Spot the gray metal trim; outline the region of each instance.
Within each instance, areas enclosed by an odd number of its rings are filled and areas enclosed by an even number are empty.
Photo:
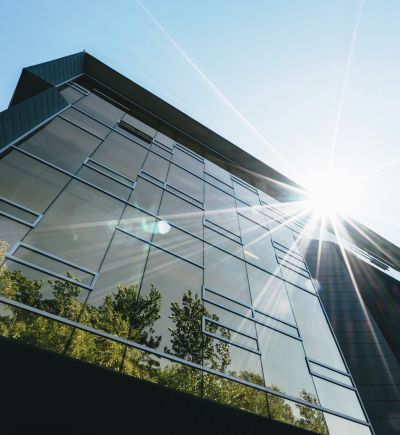
[[[357,388],[354,387],[355,384],[351,374],[344,372],[338,370],[322,363],[312,359],[306,357],[306,359],[309,371],[311,375],[318,377],[325,380],[346,388],[357,392]],[[350,386],[334,379],[328,377],[320,374],[313,371],[310,363],[314,363],[315,364],[331,370],[349,378],[351,383],[354,385]]]
[[[121,176],[122,177],[126,178],[121,174],[108,168],[105,166],[100,164],[93,160],[89,158],[87,158],[83,163],[83,165],[103,175],[120,184],[133,190],[136,182],[135,182],[131,180],[128,180],[133,182],[133,186],[131,186],[123,182],[100,170],[89,165],[87,162],[90,161],[99,165],[112,172]]]
[[[258,196],[259,196],[257,188],[254,187],[249,184],[243,180],[237,177],[232,174],[231,175],[231,179],[235,182],[236,182],[254,193]]]
[[[241,245],[243,245],[243,242],[242,237],[225,228],[218,224],[217,224],[209,219],[203,217],[203,226],[205,226],[210,229],[224,236]],[[206,224],[206,222],[210,222],[211,224],[216,226],[227,232],[240,239],[240,241],[239,241],[228,235],[221,232],[214,228],[213,228]]]
[[[64,120],[79,128],[88,133],[96,137],[102,141],[104,141],[105,138],[97,135],[89,130],[86,129],[80,125],[65,117],[59,114],[58,116]],[[74,108],[76,111],[76,108],[72,106],[68,107],[70,108]]]
[[[38,216],[37,217],[34,222],[29,222],[19,218],[15,216],[0,210],[0,215],[2,215],[32,228],[34,228],[39,222],[43,217],[43,215],[25,207],[6,198],[0,196],[0,200],[4,202],[8,203],[20,209],[28,212],[36,216]]]
[[[188,149],[182,145],[177,142],[174,143],[174,148],[177,148],[183,152],[184,152],[193,158],[199,161],[204,164],[205,163],[205,159],[194,152]]]

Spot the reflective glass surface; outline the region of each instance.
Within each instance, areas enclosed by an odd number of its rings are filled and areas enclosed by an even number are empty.
[[[67,119],[100,137],[105,138],[110,131],[110,129],[95,120],[75,109],[71,107],[66,110],[62,112],[60,116]]]
[[[152,183],[138,176],[138,180],[134,189],[129,199],[129,202],[138,206],[149,212],[154,214],[158,214],[161,198],[164,191]]]
[[[30,228],[27,226],[13,220],[4,216],[0,215],[0,240],[7,242],[9,250],[19,241],[26,235]]]
[[[136,180],[138,173],[142,166],[148,152],[147,149],[141,146],[117,133],[112,132],[91,157],[92,159],[133,180]]]
[[[355,391],[346,388],[320,378],[314,376],[314,380],[322,406],[348,416],[364,421],[366,420]]]
[[[43,213],[71,178],[64,174],[18,151],[14,150],[0,160],[0,196],[39,213]]]
[[[346,371],[345,367],[326,319],[324,315],[318,298],[289,284],[286,284],[295,317],[303,338],[303,342],[307,356],[322,363],[335,368],[341,371]]]
[[[154,153],[149,152],[143,166],[143,170],[155,177],[163,181],[166,179],[170,163],[169,161]]]
[[[106,194],[76,180],[73,180],[52,205],[38,225],[29,234],[23,242],[91,270],[97,271],[103,258],[115,228],[122,213],[124,204]]]
[[[174,144],[174,140],[164,134],[159,131],[158,131],[154,139],[166,146],[172,149]]]
[[[207,319],[205,319],[205,330],[210,332],[225,339],[249,349],[258,350],[257,340],[246,335],[238,331],[234,331],[227,327],[214,322]],[[211,309],[215,307],[210,305]]]
[[[29,223],[34,223],[38,217],[38,215],[18,207],[8,202],[1,199],[0,200],[0,212],[3,212],[22,220]]]
[[[203,179],[204,163],[193,157],[188,153],[184,151],[179,148],[175,147],[174,149],[174,153],[172,157],[172,161],[177,164],[187,169],[191,172],[197,175]]]
[[[205,171],[207,172],[229,186],[232,186],[232,182],[231,178],[230,173],[225,170],[208,159],[206,157],[205,162]]]
[[[236,201],[237,205],[237,209],[238,213],[246,217],[250,220],[266,228],[268,228],[264,214],[260,212],[260,207],[251,207],[238,200]]]
[[[203,202],[204,192],[204,181],[198,178],[179,167],[173,164],[171,164],[168,174],[167,183],[172,186],[181,191],[187,194],[201,202]]]
[[[205,181],[212,184],[222,190],[232,195],[234,195],[234,193],[233,188],[229,186],[212,176],[207,173],[205,173],[204,176]]]
[[[127,206],[125,209],[120,222],[119,223],[119,227],[144,239],[151,241],[153,233],[158,230],[157,226],[158,219],[154,217],[131,206]]]
[[[372,435],[372,432],[369,427],[362,425],[334,415],[328,413],[324,413],[324,415],[329,432],[330,435],[340,435],[344,434],[359,435]]]
[[[86,165],[96,169],[104,174],[108,175],[114,179],[115,179],[131,187],[133,187],[134,183],[133,181],[108,168],[103,165],[92,160],[87,160]]]
[[[75,174],[81,166],[83,162],[96,148],[100,144],[101,140],[66,121],[61,118],[56,117],[44,128],[38,131],[38,132],[17,146],[22,149],[54,165],[71,173]]]
[[[162,147],[156,144],[157,143],[152,143],[150,147],[151,150],[158,154],[159,154],[169,160],[171,160],[172,156],[172,154],[170,150],[166,150],[165,147]]]
[[[235,196],[241,199],[249,205],[259,207],[260,203],[258,194],[239,183],[235,181],[233,183],[234,186]]]
[[[268,221],[268,225],[270,229],[271,235],[272,240],[282,245],[288,249],[298,254],[301,254],[293,235],[293,233],[291,229],[274,221]]]
[[[229,299],[210,290],[209,291],[206,287],[205,292],[205,299],[215,302],[220,305],[222,305],[226,308],[230,308],[230,309],[247,317],[252,317],[252,309],[235,301]],[[255,332],[255,329],[252,331]]]
[[[155,134],[156,130],[153,128],[147,125],[141,121],[128,114],[125,114],[122,120],[133,127],[151,138],[153,138]]]
[[[60,91],[61,94],[66,100],[69,104],[73,104],[74,103],[85,95],[71,87],[67,86],[66,88]]]
[[[350,386],[351,387],[353,387],[353,385],[350,378],[349,377],[339,373],[335,371],[317,364],[310,362],[310,366],[312,371],[315,373],[317,373],[329,378]]]
[[[299,336],[298,330],[294,327],[288,325],[263,313],[256,311],[255,312],[255,318],[264,324],[272,327],[279,330],[284,331],[296,337],[300,337]]]
[[[92,93],[85,97],[75,104],[75,108],[76,107],[82,110],[86,113],[94,117],[100,121],[112,127],[116,124],[119,119],[124,115],[124,111],[105,101],[103,99]]]
[[[205,222],[207,226],[204,226],[204,239],[208,241],[214,245],[218,246],[229,252],[242,258],[244,258],[243,247],[242,245],[234,241],[235,238],[232,234],[229,238],[224,231],[218,227],[214,226],[209,222]]]

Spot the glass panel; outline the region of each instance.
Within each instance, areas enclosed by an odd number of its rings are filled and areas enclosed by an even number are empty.
[[[145,148],[114,132],[112,132],[91,157],[94,160],[135,181],[140,170],[148,152]]]
[[[247,347],[251,349],[258,350],[257,340],[246,336],[246,335],[240,333],[229,329],[229,328],[224,327],[206,319],[205,322],[205,330],[209,332],[231,341]],[[219,308],[209,304],[208,307],[214,310],[214,308]]]
[[[232,183],[234,184],[235,196],[241,199],[248,204],[252,206],[260,207],[259,195],[235,181]]]
[[[134,183],[125,177],[122,176],[103,166],[91,160],[88,160],[85,164],[96,169],[125,184],[132,187]]]
[[[163,181],[166,179],[170,163],[166,160],[156,154],[149,152],[147,157],[143,166],[143,170]]]
[[[133,207],[127,206],[122,216],[119,226],[127,231],[132,233],[144,239],[151,241],[154,230],[157,229],[157,223],[159,220],[152,216]]]
[[[253,186],[253,181],[252,177],[249,172],[240,167],[233,163],[229,163],[230,168],[230,172],[235,176],[246,183],[251,186]]]
[[[177,135],[176,142],[179,142],[179,144],[190,150],[196,154],[200,156],[204,156],[204,146],[198,142],[194,140],[190,139],[185,135],[180,133],[181,132],[177,132]]]
[[[66,121],[56,116],[47,126],[19,145],[20,148],[62,169],[74,174],[81,166],[84,160],[94,151],[101,141],[99,139]]]
[[[245,258],[249,261],[273,273],[278,274],[278,267],[274,249],[272,245],[268,230],[239,215],[239,219],[244,247]]]
[[[204,222],[204,226],[208,227],[213,230],[238,243],[242,244],[242,242],[241,237],[230,232],[208,219],[207,218]]]
[[[149,142],[146,141],[136,135],[133,134],[126,130],[127,129],[122,128],[118,125],[114,127],[114,130],[131,139],[137,143],[142,145],[142,146],[147,148],[150,146]]]
[[[203,210],[202,210],[186,201],[166,191],[164,191],[159,212],[159,216],[167,220],[200,237],[203,237]]]
[[[160,142],[164,145],[172,149],[175,141],[169,137],[159,131],[156,135],[154,139]]]
[[[43,317],[15,307],[0,303],[0,335],[7,338],[11,338],[26,344],[62,354],[69,339],[73,331],[72,327],[63,324]]]
[[[208,302],[204,302],[204,306],[208,311],[214,313],[212,319],[220,322],[224,324],[228,327],[235,329],[246,334],[252,335],[253,337],[257,337],[254,321],[249,319],[244,318],[244,317],[222,308]],[[257,345],[255,348],[253,343],[250,347],[254,347],[257,351]],[[207,293],[211,295],[214,293],[208,292]],[[233,341],[238,341],[231,338],[229,338]],[[240,307],[240,305],[232,303],[233,304]],[[227,299],[219,297],[222,300]],[[243,309],[246,310],[246,308],[242,306]],[[252,338],[251,341],[255,341]],[[243,342],[242,344],[247,345]],[[230,332],[233,334],[233,331]]]
[[[290,250],[300,255],[301,255],[300,251],[294,238],[292,230],[285,226],[273,221],[268,222],[271,233],[271,237],[273,241],[277,242],[285,247]]]
[[[328,413],[324,413],[325,420],[329,430],[329,435],[372,435],[372,432],[369,427],[339,417]]]
[[[312,280],[306,277],[306,272],[300,271],[302,270],[297,269],[299,273],[293,270],[297,268],[288,265],[286,266],[281,264],[281,270],[283,278],[287,281],[307,290],[315,294],[315,288],[314,288]],[[288,268],[291,267],[291,269]]]
[[[235,234],[240,235],[240,231],[237,216],[235,199],[206,182],[205,189],[205,216],[213,222],[227,229]]]
[[[88,167],[84,167],[76,174],[81,178],[98,187],[124,200],[127,200],[132,190],[96,171]]]
[[[172,161],[177,164],[187,169],[202,178],[203,178],[204,168],[204,163],[198,160],[191,156],[187,153],[176,147],[174,149],[174,153],[172,157]]]
[[[139,350],[128,346],[123,366],[122,373],[152,382],[171,388],[199,396],[202,396],[202,386],[203,372],[200,370],[157,356]]]
[[[251,305],[250,294],[247,279],[245,264],[244,262],[210,245],[206,244],[204,249],[205,263],[205,286],[211,288],[219,293],[224,294],[247,305]]]
[[[302,405],[296,403],[268,393],[268,402],[271,418],[280,421],[324,435],[328,435],[328,431],[324,420],[324,416],[322,412],[318,410]]]
[[[136,185],[128,201],[154,214],[158,214],[159,207],[163,191],[163,190],[151,183],[139,177]]]
[[[178,229],[171,226],[166,221],[159,221],[153,238],[153,242],[183,257],[202,265],[203,263],[203,242],[196,238]]]
[[[151,147],[151,150],[160,155],[168,159],[169,160],[171,160],[172,156],[171,152],[166,150],[163,148],[159,146],[154,143],[152,143],[150,149]]]
[[[86,113],[92,116],[102,122],[112,127],[116,124],[119,119],[123,116],[124,112],[96,95],[92,93],[75,104],[76,107],[82,110]]]
[[[232,309],[248,317],[252,317],[252,310],[236,302],[232,301],[209,290],[205,289],[205,297],[210,300],[214,301],[224,306]],[[255,333],[255,327],[253,326],[252,329],[253,332],[247,332],[253,335],[257,335]],[[224,323],[226,322],[220,320]],[[254,325],[253,321],[252,324]],[[234,327],[233,325],[230,326]]]
[[[168,174],[167,183],[176,188],[184,192],[202,202],[204,201],[204,181],[203,181],[184,170],[177,166],[172,163]]]
[[[66,100],[69,104],[73,104],[74,103],[81,98],[85,96],[84,95],[78,91],[68,86],[66,88],[60,91],[61,94]]]
[[[124,345],[104,337],[88,332],[79,329],[75,329],[70,343],[67,349],[66,355],[70,357],[112,370],[119,371],[121,367],[126,345]]]
[[[293,324],[296,324],[293,314],[288,296],[285,287],[284,282],[280,279],[248,264],[246,264],[247,269],[253,306],[266,313]]]
[[[61,116],[79,125],[85,129],[103,138],[105,138],[110,131],[110,129],[91,118],[87,116],[72,107],[62,112]]]
[[[230,187],[210,175],[206,173],[204,175],[205,182],[206,181],[212,184],[228,193],[232,195],[234,195],[234,193],[233,188]]]
[[[242,201],[237,200],[236,203],[237,203],[237,207],[238,213],[239,213],[251,220],[266,228],[268,228],[264,214],[262,214],[259,210],[259,206],[258,208],[254,207],[250,207],[241,202]]]
[[[1,288],[0,295],[4,297],[46,312],[75,321],[77,321],[89,292],[89,291],[71,283],[60,280],[50,275],[27,266],[23,265],[11,260],[6,260],[5,265],[5,270],[2,271],[2,280],[10,284]]]
[[[36,215],[9,203],[0,199],[0,211],[4,212],[10,215],[25,221],[33,224],[38,217],[38,215]]]
[[[0,215],[0,239],[8,243],[9,250],[19,241],[21,241],[26,234],[30,229],[28,226],[19,223],[15,221],[4,216]]]
[[[267,387],[290,396],[303,399],[311,403],[318,403],[314,386],[311,375],[309,373],[302,344],[300,341],[262,325],[256,324],[261,349],[265,381]]]
[[[289,254],[285,254],[285,253],[277,249],[276,248],[276,253],[280,260],[280,264],[286,265],[287,267],[292,268],[300,273],[305,274],[308,276],[308,271],[306,266],[304,262],[299,260],[293,256]]]
[[[205,171],[219,179],[229,186],[232,186],[232,182],[230,173],[225,170],[221,167],[219,166],[207,159],[205,159]]]
[[[208,373],[204,373],[204,397],[208,399],[250,412],[256,414],[261,415],[265,417],[269,417],[268,405],[266,398],[266,393],[251,387],[214,375]],[[247,373],[242,375],[244,379],[254,383],[250,373]]]
[[[37,248],[94,271],[98,270],[121,214],[124,207],[123,203],[99,191],[74,179],[57,199],[37,226],[28,235],[24,242]]]
[[[315,373],[321,374],[321,375],[337,381],[349,386],[353,387],[350,377],[346,376],[322,366],[321,365],[310,362],[310,366],[312,371]]]
[[[208,241],[214,245],[218,246],[227,251],[242,258],[244,258],[243,248],[241,244],[238,243],[233,240],[234,236],[232,234],[232,239],[226,236],[221,234],[224,231],[215,226],[215,231],[205,226],[204,229],[204,239]],[[207,225],[211,226],[208,222]]]
[[[202,357],[201,324],[202,308],[200,296],[203,277],[203,270],[189,263],[156,248],[151,247],[141,288],[140,295],[153,293],[154,304],[151,308],[153,324],[144,330],[148,333],[148,347],[159,348],[165,352],[201,365]],[[133,341],[144,340],[137,333],[134,328],[130,336]],[[136,320],[140,325],[140,318]]]
[[[360,405],[356,392],[328,381],[322,379],[314,376],[314,380],[322,406],[342,414],[347,415],[366,422],[365,416]]]
[[[299,336],[298,331],[297,329],[277,320],[274,319],[264,314],[257,311],[255,311],[255,318],[265,324],[277,329],[281,330],[298,337]]]
[[[123,121],[127,123],[133,127],[151,138],[153,138],[155,134],[156,130],[153,128],[147,125],[141,121],[128,114],[124,114]]]
[[[319,361],[324,364],[328,365],[341,371],[346,371],[341,356],[329,327],[318,298],[289,284],[286,284],[296,320],[303,338],[303,342],[307,356],[312,359]]]
[[[0,160],[0,196],[8,199],[23,206],[39,213],[43,213],[71,178],[64,174],[18,151],[14,150]]]
[[[29,249],[23,246],[19,246],[13,256],[49,270],[65,276],[66,278],[72,274],[75,280],[79,282],[83,282],[84,284],[91,285],[95,275],[83,271],[70,265],[68,265],[57,260],[46,256],[38,252]]]

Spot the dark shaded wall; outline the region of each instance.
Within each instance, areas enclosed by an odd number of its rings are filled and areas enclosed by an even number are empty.
[[[349,273],[337,250],[332,242],[321,242],[319,267],[317,271],[318,257],[318,241],[310,241],[308,244],[302,242],[303,251],[312,276],[320,282],[320,296],[356,384],[374,429],[377,435],[394,435],[400,433],[400,365],[380,329],[363,300],[358,295]],[[358,271],[354,269],[357,287],[361,288],[366,285]],[[368,291],[364,288],[360,293]]]

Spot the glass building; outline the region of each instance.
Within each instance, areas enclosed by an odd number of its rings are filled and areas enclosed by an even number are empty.
[[[105,377],[127,385],[135,396],[135,385],[176,403],[194,400],[221,416],[228,411],[234,418],[256,418],[257,426],[273,433],[363,434],[395,434],[400,428],[398,330],[399,249],[362,226],[357,234],[346,221],[324,226],[304,209],[295,183],[84,52],[23,70],[9,108],[0,114],[0,293],[2,346],[25,353],[24,364],[36,358],[56,358],[72,373],[82,360],[93,371],[100,366]],[[8,350],[10,374],[21,359]],[[226,421],[218,433],[233,433]],[[49,406],[50,398],[41,398],[41,406]],[[196,416],[192,417],[207,421],[207,414]]]

